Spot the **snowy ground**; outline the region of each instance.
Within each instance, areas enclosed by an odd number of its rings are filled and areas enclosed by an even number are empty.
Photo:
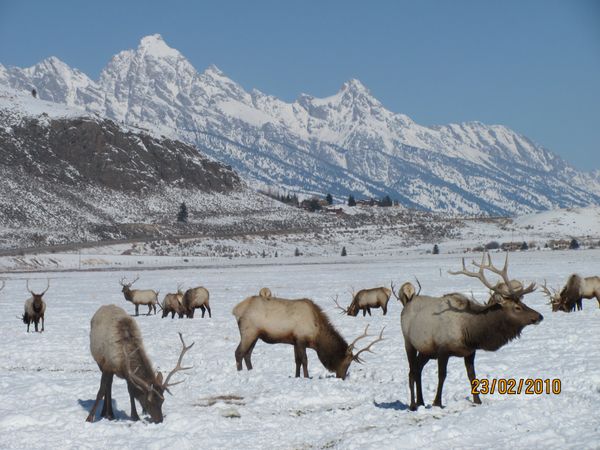
[[[494,353],[479,352],[475,363],[479,378],[561,378],[563,391],[558,395],[484,395],[483,405],[475,407],[470,400],[469,385],[462,360],[451,358],[443,396],[444,409],[431,408],[437,381],[437,365],[432,361],[424,370],[425,407],[416,412],[408,411],[408,369],[399,322],[400,307],[394,299],[385,318],[378,310],[371,318],[339,316],[328,299],[337,293],[347,305],[350,289],[400,283],[418,276],[427,295],[459,291],[484,299],[485,292],[475,279],[447,275],[446,270],[461,265],[458,255],[409,255],[366,259],[352,256],[327,263],[300,259],[280,260],[271,265],[208,265],[201,269],[164,269],[140,272],[139,287],[156,287],[163,293],[174,290],[178,282],[188,286],[202,284],[210,290],[213,319],[173,320],[154,316],[137,318],[152,362],[163,370],[171,370],[180,350],[176,331],[181,331],[188,342],[197,342],[186,358],[194,367],[163,405],[165,420],[161,425],[129,421],[128,397],[124,381],[115,379],[113,392],[118,420],[84,423],[100,383],[100,373],[89,352],[89,320],[100,304],[115,303],[133,313],[133,308],[121,296],[118,279],[137,275],[133,271],[67,272],[4,275],[8,282],[0,294],[0,389],[0,447],[5,448],[361,448],[600,448],[598,409],[600,398],[600,311],[594,299],[585,301],[582,313],[551,313],[540,291],[529,295],[525,302],[545,315],[542,324],[525,328],[522,337]],[[231,310],[236,303],[267,285],[276,295],[292,298],[307,296],[322,305],[344,337],[350,341],[370,323],[372,333],[386,326],[384,342],[376,344],[375,354],[367,354],[364,365],[352,364],[346,381],[338,380],[321,366],[314,352],[309,351],[309,379],[294,379],[294,360],[292,346],[258,344],[253,355],[254,371],[236,372],[234,350],[240,337]],[[600,274],[600,250],[511,253],[510,273],[516,278],[561,285],[569,273]],[[24,324],[18,321],[26,295],[25,276],[36,290],[44,288],[47,276],[51,277],[45,333],[26,333]],[[219,396],[237,396],[233,401],[213,400]],[[495,254],[496,262],[501,264],[501,255]]]

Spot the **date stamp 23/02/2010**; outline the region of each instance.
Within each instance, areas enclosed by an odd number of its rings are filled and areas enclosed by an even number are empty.
[[[499,393],[497,394],[519,395],[523,394],[528,395],[548,395],[552,394],[557,395],[561,393],[561,380],[557,378],[553,379],[529,378],[516,379],[512,378],[486,379],[480,379],[474,378],[471,384],[471,392],[473,395],[478,394],[485,395]]]

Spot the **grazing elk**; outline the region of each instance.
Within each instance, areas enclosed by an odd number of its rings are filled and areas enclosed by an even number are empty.
[[[294,345],[296,368],[295,376],[299,378],[302,365],[304,378],[308,376],[306,347],[314,349],[324,367],[335,374],[339,378],[345,379],[350,364],[354,361],[361,363],[360,354],[371,349],[372,345],[383,339],[383,328],[378,338],[364,348],[353,354],[357,340],[367,337],[367,329],[349,345],[331,323],[321,308],[309,299],[290,300],[277,298],[266,298],[259,296],[251,296],[236,305],[232,312],[237,321],[241,339],[235,353],[237,369],[242,371],[242,360],[244,360],[248,370],[252,370],[251,355],[258,338],[269,344],[284,343]]]
[[[126,282],[125,278],[121,279],[120,283],[122,287],[122,291],[126,300],[132,302],[135,306],[135,315],[139,316],[139,305],[147,305],[149,309],[147,315],[149,315],[153,310],[156,315],[156,306],[158,302],[158,296],[159,292],[149,289],[145,290],[131,289],[131,287],[139,278],[139,276],[129,283]]]
[[[34,293],[29,287],[29,280],[27,280],[27,289],[32,296],[24,302],[24,312],[22,318],[23,322],[27,325],[27,332],[29,332],[29,328],[32,321],[34,323],[35,331],[38,332],[38,324],[41,319],[42,326],[40,332],[44,332],[44,317],[46,308],[46,304],[42,298],[51,285],[48,278],[46,290],[39,294]]]
[[[208,311],[209,317],[212,317],[209,302],[209,291],[203,287],[197,287],[195,288],[191,288],[186,291],[183,297],[183,309],[188,318],[193,318],[196,309],[200,308],[202,312],[202,317],[203,319],[206,311]]]
[[[337,301],[337,296],[334,301],[337,307],[342,310],[346,314],[352,316],[357,316],[360,309],[365,317],[367,312],[371,316],[371,308],[383,308],[383,315],[386,315],[387,311],[387,307],[392,291],[391,289],[384,287],[376,287],[378,288],[363,289],[354,294],[351,304],[346,308],[341,307]]]
[[[553,312],[560,311],[569,312],[582,309],[582,299],[589,299],[596,298],[600,308],[600,277],[596,276],[586,277],[582,277],[577,274],[572,274],[568,279],[566,284],[559,293],[555,290],[550,291],[544,282],[542,288],[545,295],[549,297]]]
[[[527,325],[540,323],[543,319],[542,315],[525,305],[522,301],[523,296],[535,290],[535,282],[526,287],[518,281],[508,279],[508,253],[502,271],[493,266],[490,256],[484,254],[481,264],[472,263],[479,268],[478,272],[467,271],[463,258],[463,269],[455,272],[448,272],[454,275],[461,274],[479,279],[491,292],[491,296],[485,306],[458,293],[448,294],[441,297],[417,296],[407,302],[401,314],[401,323],[409,365],[410,409],[414,411],[420,405],[424,405],[421,382],[422,369],[430,359],[438,359],[438,386],[433,405],[442,407],[442,392],[449,357],[463,357],[470,383],[475,379],[474,359],[477,350],[495,351],[513,339],[519,337],[522,330]],[[503,281],[493,285],[485,278],[485,270],[500,275]],[[478,394],[473,394],[473,400],[477,405],[481,402]],[[417,393],[415,398],[415,384]]]
[[[266,287],[262,287],[259,292],[259,296],[267,298],[273,297],[270,289]]]
[[[167,376],[164,382],[161,372],[155,372],[145,351],[140,331],[135,321],[121,308],[115,305],[104,305],[99,308],[91,320],[90,341],[91,354],[98,365],[102,373],[100,385],[94,404],[86,420],[90,422],[94,422],[96,410],[100,400],[104,399],[101,416],[110,419],[115,419],[112,407],[112,383],[114,375],[126,380],[131,403],[131,419],[137,421],[139,417],[136,410],[135,399],[139,401],[143,408],[150,416],[153,422],[159,423],[163,421],[162,407],[165,391],[170,393],[169,387],[183,382],[169,383],[170,379],[177,372],[191,368],[181,366],[183,356],[194,344],[186,346],[181,333],[178,333],[183,347],[176,366]]]
[[[177,313],[179,319],[184,316],[185,309],[184,311],[183,300],[184,294],[181,290],[181,288],[179,285],[176,293],[169,293],[165,295],[162,306],[158,305],[162,310],[162,318],[166,318],[170,312],[172,320]]]

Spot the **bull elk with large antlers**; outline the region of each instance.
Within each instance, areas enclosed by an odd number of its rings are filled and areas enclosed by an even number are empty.
[[[44,332],[44,324],[46,305],[42,297],[46,293],[50,286],[49,278],[48,280],[46,289],[42,293],[38,294],[34,293],[29,287],[29,280],[27,280],[27,289],[32,296],[24,302],[24,312],[22,318],[23,322],[27,325],[27,332],[29,332],[30,324],[34,322],[35,331],[38,332],[38,325],[41,319],[41,332]]]
[[[149,289],[145,290],[131,289],[131,286],[139,279],[138,275],[133,281],[127,283],[125,278],[120,280],[120,284],[122,287],[122,291],[126,300],[132,302],[135,306],[135,315],[139,316],[139,305],[147,305],[149,309],[147,315],[149,315],[153,310],[156,315],[156,306],[158,302],[158,292]]]
[[[596,298],[600,308],[600,277],[596,276],[586,277],[582,277],[577,274],[571,274],[568,279],[567,282],[560,292],[553,289],[551,291],[546,285],[546,281],[542,287],[543,292],[550,300],[553,312],[560,311],[569,312],[582,309],[582,299],[589,299]]]
[[[289,300],[272,297],[250,296],[234,307],[232,314],[236,317],[241,337],[240,342],[235,352],[235,356],[238,370],[242,370],[242,359],[248,370],[252,369],[251,354],[258,339],[270,344],[281,343],[292,344],[294,348],[296,367],[296,377],[300,377],[300,370],[302,366],[304,378],[308,376],[306,347],[314,349],[324,367],[335,374],[339,378],[345,379],[350,365],[353,361],[361,363],[360,354],[371,349],[372,345],[383,339],[383,329],[377,338],[364,348],[354,353],[355,346],[358,340],[367,337],[367,329],[349,345],[331,323],[323,311],[310,299]]]
[[[352,295],[352,301],[348,308],[344,308],[340,306],[337,300],[337,296],[334,300],[336,306],[346,314],[352,316],[357,316],[361,309],[363,313],[363,318],[367,313],[371,316],[371,308],[382,308],[383,312],[383,316],[387,314],[387,307],[392,291],[390,288],[382,287],[376,287],[378,288],[363,289]]]
[[[535,282],[526,287],[520,281],[508,279],[508,253],[503,269],[500,270],[493,266],[490,255],[485,253],[481,264],[473,263],[480,270],[473,272],[466,270],[464,259],[462,270],[448,273],[455,275],[461,274],[479,279],[492,293],[486,305],[481,304],[457,293],[446,295],[442,297],[416,296],[406,303],[401,315],[401,323],[409,365],[410,409],[415,411],[419,405],[424,405],[422,393],[421,377],[422,369],[430,359],[438,359],[438,386],[433,405],[442,407],[442,392],[449,357],[463,357],[470,383],[475,379],[474,359],[477,350],[495,351],[513,339],[519,337],[524,326],[541,323],[543,316],[523,303],[521,298],[535,290]],[[490,283],[485,276],[485,270],[500,275],[502,281],[495,284]],[[478,394],[473,394],[473,400],[477,405],[481,402]]]
[[[91,354],[98,365],[102,373],[100,385],[95,402],[86,420],[90,423],[94,421],[96,410],[100,400],[104,399],[101,416],[110,419],[114,418],[112,406],[112,383],[114,375],[126,380],[130,399],[132,420],[139,420],[134,399],[139,401],[143,408],[150,416],[153,422],[159,423],[163,421],[162,407],[165,391],[170,393],[169,387],[183,382],[170,383],[171,377],[179,371],[190,369],[190,367],[181,367],[183,356],[194,344],[186,346],[181,333],[179,335],[182,345],[182,349],[176,367],[169,373],[164,381],[161,372],[155,372],[145,351],[140,331],[135,321],[121,308],[115,305],[104,305],[99,308],[91,320],[90,343]]]

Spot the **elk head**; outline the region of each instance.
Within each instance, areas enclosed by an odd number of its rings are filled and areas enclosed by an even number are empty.
[[[357,316],[358,314],[358,308],[356,302],[353,301],[349,306],[348,308],[344,308],[339,304],[338,300],[338,296],[336,294],[336,297],[332,299],[338,309],[340,309],[342,315],[343,314],[344,314],[352,316]]]
[[[131,286],[139,279],[139,274],[134,280],[129,283],[125,282],[127,281],[126,278],[122,278],[120,281],[120,285],[122,286],[122,291],[124,294],[128,294],[131,290]]]
[[[184,354],[195,344],[193,343],[187,347],[180,332],[179,335],[182,345],[182,349],[176,367],[169,373],[164,381],[162,374],[159,370],[154,374],[152,382],[147,381],[137,374],[137,369],[132,372],[129,360],[129,355],[125,354],[126,365],[127,369],[127,378],[142,394],[136,397],[140,402],[143,408],[151,417],[153,422],[160,423],[163,421],[162,407],[164,400],[164,393],[165,391],[172,395],[169,389],[169,387],[182,383],[184,380],[173,383],[170,383],[170,379],[176,372],[190,369],[193,367],[182,367],[181,365]],[[135,353],[138,349],[136,349],[131,353]]]
[[[386,327],[383,327],[378,337],[369,344],[369,345],[354,353],[356,343],[369,335],[367,334],[369,325],[366,325],[364,332],[348,345],[343,359],[336,370],[336,377],[342,379],[346,378],[349,367],[352,362],[356,362],[362,365],[363,361],[359,355],[366,351],[374,353],[371,349],[372,345],[383,340],[383,332]]]
[[[33,300],[37,303],[42,301],[42,296],[46,293],[50,286],[49,279],[47,279],[47,286],[45,290],[42,293],[38,294],[34,293],[29,287],[29,280],[27,280],[26,285],[27,290],[29,291],[32,296]]]
[[[543,320],[543,316],[536,311],[530,308],[522,302],[523,297],[536,289],[536,284],[533,282],[526,287],[518,280],[510,280],[508,276],[508,252],[506,256],[504,267],[501,269],[496,268],[492,263],[490,255],[484,252],[481,264],[477,264],[474,260],[472,264],[480,269],[476,272],[471,272],[466,269],[464,257],[462,260],[462,270],[456,271],[449,271],[450,274],[455,275],[461,274],[478,279],[492,292],[487,304],[489,310],[502,309],[510,321],[515,324],[526,325],[539,323]],[[502,280],[494,285],[487,280],[484,271],[487,270],[500,276]]]
[[[397,295],[393,282],[390,283],[392,293],[397,300],[401,302],[405,306],[409,302],[415,297],[419,295],[421,291],[421,286],[419,280],[415,278],[419,288],[418,293],[415,289],[414,285],[409,282],[405,282],[400,288]]]
[[[544,280],[544,284],[541,287],[545,296],[549,298],[548,304],[552,306],[552,311],[554,312],[562,310],[565,310],[565,306],[563,302],[560,294],[557,290],[552,288],[548,288],[547,285],[546,280]]]

